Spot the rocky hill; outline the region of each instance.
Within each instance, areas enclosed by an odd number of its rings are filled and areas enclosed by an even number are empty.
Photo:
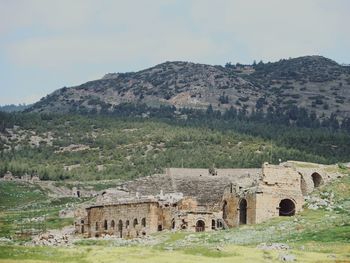
[[[37,112],[69,112],[73,111],[96,112],[112,112],[116,106],[124,103],[143,104],[154,107],[162,105],[172,105],[177,107],[206,108],[211,104],[214,109],[225,110],[232,106],[238,109],[246,109],[249,113],[253,110],[261,110],[266,111],[268,107],[284,109],[294,105],[305,108],[310,112],[315,111],[318,117],[329,116],[334,113],[341,119],[350,115],[350,67],[340,65],[329,59],[319,56],[307,56],[271,63],[261,63],[250,65],[232,65],[228,63],[225,67],[185,62],[166,62],[138,72],[106,74],[102,79],[91,81],[78,86],[68,88],[64,87],[43,98],[32,106],[28,111]]]

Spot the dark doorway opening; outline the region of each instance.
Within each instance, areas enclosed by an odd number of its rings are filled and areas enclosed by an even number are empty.
[[[242,224],[247,224],[247,203],[246,199],[242,199],[239,204],[239,223]]]
[[[321,184],[322,186],[323,181],[321,175],[317,173],[314,173],[310,176],[312,176],[312,179],[314,184],[314,188],[316,188],[320,186]]]
[[[223,222],[222,221],[218,219],[217,222],[217,228],[221,228],[219,229],[223,228]]]
[[[77,193],[77,197],[80,198],[80,191],[78,189]]]
[[[158,225],[158,231],[162,231],[163,229],[162,225]]]
[[[213,218],[212,221],[212,225],[211,227],[214,231],[216,228],[216,222]]]
[[[118,228],[119,236],[121,239],[123,237],[122,233],[123,229],[123,224],[122,220],[119,220],[118,224]]]
[[[202,220],[198,220],[196,224],[196,232],[204,232],[205,230],[205,222]]]
[[[135,218],[133,222],[133,227],[135,228],[138,224],[138,220]]]
[[[293,201],[289,199],[282,199],[279,205],[279,216],[291,216],[295,215],[295,205]]]

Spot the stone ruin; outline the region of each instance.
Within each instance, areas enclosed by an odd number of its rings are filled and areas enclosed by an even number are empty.
[[[26,173],[23,175],[19,177],[20,176],[14,176],[11,171],[7,171],[0,180],[5,181],[15,181],[32,182],[36,182],[40,181],[40,179],[38,175],[34,174],[35,175],[30,175]]]
[[[158,174],[127,182],[114,189],[110,189],[101,193],[98,197],[96,203],[76,211],[75,218],[75,231],[86,237],[98,237],[109,235],[125,238],[132,238],[146,235],[163,230],[184,230],[196,232],[209,231],[249,224],[256,224],[274,217],[283,216],[292,216],[301,211],[304,203],[304,197],[318,187],[342,175],[335,172],[330,174],[325,165],[303,165],[297,162],[290,161],[279,165],[271,165],[265,162],[260,169],[217,169],[213,170],[203,169],[167,168],[163,174]]]

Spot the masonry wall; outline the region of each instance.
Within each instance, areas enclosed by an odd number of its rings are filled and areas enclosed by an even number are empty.
[[[192,232],[201,231],[199,232],[204,232],[211,231],[218,228],[217,224],[217,220],[219,219],[215,214],[208,212],[188,212],[186,213],[180,213],[176,215],[175,214],[174,220],[175,226],[174,224],[174,229],[177,230],[186,230]],[[204,224],[203,229],[198,229],[197,226],[201,225],[197,223],[201,220]],[[214,226],[213,228],[213,224],[214,222]]]
[[[238,194],[234,193],[228,193],[224,195],[223,202],[223,211],[225,206],[225,201],[227,204],[227,213],[224,219],[226,223],[229,227],[236,227],[242,224],[254,224],[256,220],[256,198],[255,194],[245,193]],[[244,223],[240,222],[241,213],[245,213],[245,217],[246,219]],[[240,203],[245,201],[246,203],[245,211],[241,210]]]
[[[281,201],[285,199],[290,200],[294,203],[295,209],[295,213],[302,211],[302,206],[304,202],[302,195],[296,195],[295,193],[282,191],[278,192],[270,191],[263,191],[265,192],[256,195],[256,208],[255,223],[260,223],[274,217],[278,217],[279,215],[280,205]]]
[[[159,222],[159,208],[158,203],[133,203],[131,204],[125,204],[102,206],[91,207],[87,209],[87,217],[89,226],[88,231],[89,236],[97,237],[106,234],[115,235],[121,237],[131,238],[152,233],[157,231]]]

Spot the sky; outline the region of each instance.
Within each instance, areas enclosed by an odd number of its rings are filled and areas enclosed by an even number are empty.
[[[208,64],[223,65],[227,62],[251,64],[254,60],[258,61],[271,62],[284,58],[312,55],[321,55],[332,59],[340,63],[350,64],[350,1],[344,0],[180,0],[0,0],[0,105],[9,104],[32,103],[55,90],[65,86],[69,87],[100,78],[106,73],[136,71],[147,68],[166,61],[188,61]]]

